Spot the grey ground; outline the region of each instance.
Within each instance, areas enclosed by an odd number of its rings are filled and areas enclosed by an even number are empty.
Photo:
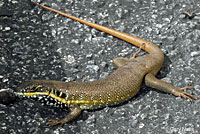
[[[138,49],[123,41],[118,39],[56,14],[37,7],[30,6],[28,0],[15,1],[0,0],[0,7],[0,89],[17,88],[23,81],[33,79],[51,79],[65,81],[81,81],[96,80],[106,76],[115,70],[112,64],[112,59],[119,57],[128,57]],[[45,0],[44,4],[62,11],[82,18],[91,21],[140,37],[153,42],[159,46],[165,54],[165,64],[157,77],[169,82],[178,87],[183,87],[189,85],[194,86],[196,90],[187,92],[200,96],[200,22],[200,1],[196,0],[158,0],[88,0]],[[196,100],[192,103],[172,95],[163,93],[147,87],[143,86],[137,96],[122,105],[93,111],[84,111],[79,118],[72,122],[61,127],[48,128],[45,124],[48,120],[58,116],[63,117],[66,111],[47,106],[41,106],[39,102],[28,100],[23,100],[7,106],[0,104],[0,133],[17,134],[61,133],[80,134],[145,134],[159,134],[157,133],[168,134],[196,134],[200,133],[200,101]],[[190,19],[185,15],[181,13],[186,10],[195,12],[198,15]]]

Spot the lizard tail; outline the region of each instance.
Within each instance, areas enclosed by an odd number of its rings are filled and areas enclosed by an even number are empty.
[[[73,20],[75,20],[88,26],[92,27],[96,29],[107,33],[125,41],[130,43],[135,46],[140,47],[145,51],[149,53],[150,54],[156,54],[156,57],[160,56],[162,61],[164,59],[164,56],[162,52],[158,46],[152,43],[145,40],[132,35],[130,35],[126,33],[115,30],[101,25],[90,22],[84,20],[70,15],[59,11],[48,7],[43,5],[38,4],[33,2],[35,5],[46,9],[59,14],[63,16],[67,17]],[[142,48],[141,46],[142,44]],[[163,56],[163,59],[162,58]]]

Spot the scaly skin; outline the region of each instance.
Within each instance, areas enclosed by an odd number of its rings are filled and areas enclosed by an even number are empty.
[[[28,96],[32,96],[37,94],[39,96],[49,96],[53,98],[62,103],[67,104],[71,111],[64,119],[55,119],[48,122],[48,126],[53,126],[59,124],[63,124],[68,122],[76,118],[80,114],[83,109],[90,109],[97,108],[108,105],[112,105],[120,103],[134,96],[139,90],[143,81],[143,79],[147,86],[155,88],[174,95],[182,97],[186,99],[192,100],[192,98],[200,98],[185,92],[181,88],[177,88],[168,83],[161,80],[158,80],[155,76],[160,69],[164,61],[164,55],[162,51],[157,46],[152,43],[134,36],[112,29],[80,19],[61,12],[36,3],[32,3],[38,6],[62,15],[94,28],[112,35],[140,48],[149,53],[148,54],[137,58],[135,56],[139,51],[132,57],[128,59],[126,58],[118,58],[114,59],[114,64],[119,68],[107,77],[96,81],[88,82],[65,82],[49,80],[34,80],[26,82],[24,84],[16,94],[21,95]]]

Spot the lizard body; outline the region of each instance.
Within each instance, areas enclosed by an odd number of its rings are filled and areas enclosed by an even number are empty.
[[[142,49],[149,54],[135,58],[136,54],[128,59],[129,58],[117,58],[113,60],[114,64],[119,68],[107,77],[96,81],[82,82],[65,82],[49,80],[33,80],[25,82],[15,93],[17,96],[34,97],[41,99],[45,98],[44,102],[47,102],[49,98],[53,99],[58,102],[67,105],[71,111],[66,117],[62,119],[58,119],[50,120],[48,123],[49,126],[53,126],[59,124],[63,124],[68,122],[76,118],[80,114],[83,109],[90,109],[99,108],[104,106],[117,104],[127,100],[134,96],[139,90],[143,81],[144,81],[147,86],[155,88],[168,93],[172,93],[173,95],[182,97],[186,99],[192,100],[192,98],[200,98],[198,97],[182,91],[187,88],[177,88],[168,83],[161,80],[158,80],[155,76],[160,69],[164,61],[164,55],[158,46],[152,43],[134,36],[109,28],[77,18],[48,7],[34,3],[32,3],[38,6],[57,13],[99,30],[105,32],[123,40]]]

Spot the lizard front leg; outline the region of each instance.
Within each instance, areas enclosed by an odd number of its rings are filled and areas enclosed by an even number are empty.
[[[50,127],[60,124],[61,124],[61,126],[66,123],[67,123],[76,118],[79,116],[82,110],[78,105],[71,105],[70,108],[70,113],[67,115],[62,119],[58,119],[58,118],[48,121],[47,126],[51,126]]]
[[[188,93],[183,91],[183,90],[187,88],[191,88],[192,87],[177,88],[172,85],[171,84],[161,80],[157,79],[154,75],[149,73],[149,75],[148,73],[145,77],[145,84],[148,86],[162,91],[173,94],[173,95],[181,97],[185,99],[190,99],[188,100],[192,101],[192,98],[200,99],[200,97],[193,95],[192,95]]]

